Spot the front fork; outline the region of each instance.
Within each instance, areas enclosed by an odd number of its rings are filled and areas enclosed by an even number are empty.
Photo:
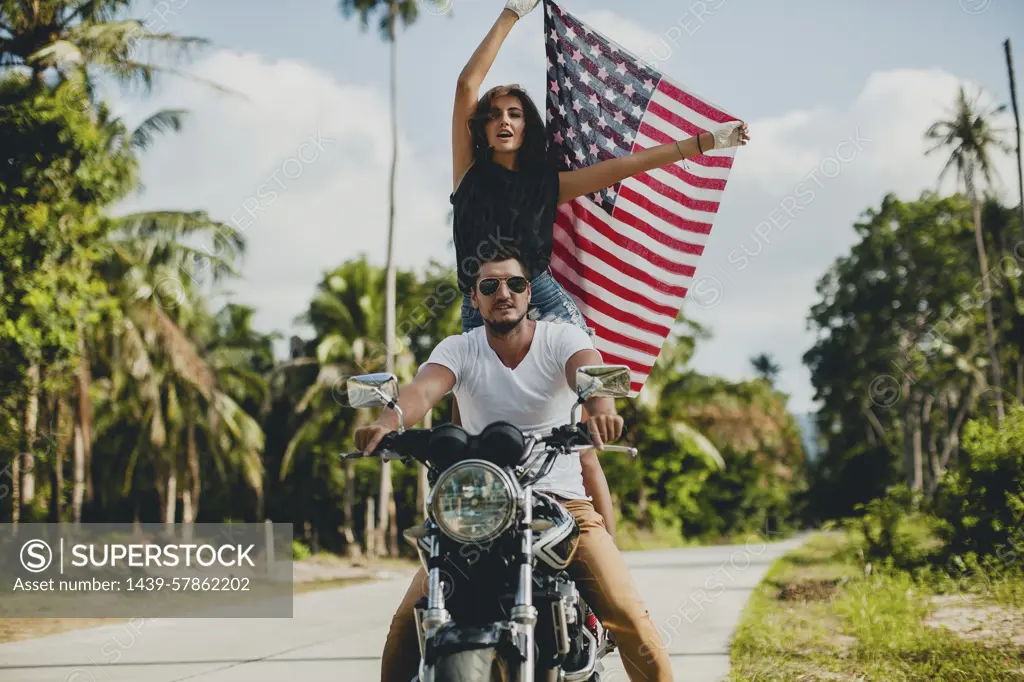
[[[418,640],[420,651],[420,668],[419,681],[424,682],[433,682],[433,676],[432,671],[428,671],[425,664],[426,652],[426,641],[433,637],[438,628],[449,621],[451,617],[445,605],[444,588],[438,563],[441,552],[440,531],[434,526],[430,535],[431,546],[428,564],[428,576],[427,609],[421,614],[419,609],[414,610]],[[432,524],[428,521],[426,525],[430,528]]]
[[[523,636],[525,651],[515,682],[534,682],[535,649],[534,642],[538,611],[533,604],[533,532],[530,526],[532,522],[533,499],[532,486],[525,486],[520,503],[524,511],[519,582],[511,615],[515,630]],[[425,670],[425,642],[433,637],[438,628],[449,621],[451,617],[446,607],[440,569],[437,564],[441,551],[440,533],[435,529],[431,536],[431,547],[428,574],[427,608],[421,617],[419,610],[415,611],[417,631],[421,658],[419,679],[423,682],[433,682],[431,671]]]
[[[519,632],[523,634],[525,642],[525,659],[521,664],[517,682],[534,682],[535,649],[534,645],[535,627],[537,620],[537,610],[533,605],[532,587],[533,583],[533,532],[531,528],[532,521],[533,501],[532,486],[526,486],[523,490],[521,503],[524,514],[519,584],[516,595],[515,605],[511,612],[511,617]]]

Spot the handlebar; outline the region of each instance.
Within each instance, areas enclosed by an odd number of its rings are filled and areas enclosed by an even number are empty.
[[[570,448],[571,452],[582,452],[589,449],[595,449],[600,452],[620,452],[629,454],[634,457],[638,455],[638,451],[636,447],[626,446],[604,445],[600,448],[596,448],[592,445],[575,445]]]
[[[531,450],[538,443],[557,444],[575,453],[594,448],[602,452],[620,452],[627,453],[634,457],[638,456],[638,451],[635,447],[610,445],[606,444],[597,449],[590,437],[589,429],[585,423],[581,422],[572,427],[568,425],[547,430],[524,433]],[[412,459],[397,453],[390,448],[398,434],[393,431],[386,434],[370,455],[362,451],[356,451],[340,454],[339,459],[343,461],[371,456],[375,457],[379,456],[382,461],[404,461]],[[529,458],[531,464],[544,452],[542,451]]]
[[[622,452],[630,454],[633,458],[638,455],[638,448],[626,446],[605,445],[599,449],[599,451],[616,452]]]
[[[404,461],[410,459],[395,452],[390,448],[398,432],[393,431],[386,434],[378,444],[373,453],[368,455],[363,451],[356,451],[345,453],[340,456],[341,461],[345,461],[349,459],[354,459],[363,458],[369,456],[379,456],[382,461],[394,461],[399,460]]]
[[[407,458],[390,450],[386,450],[380,453],[380,457],[384,461],[406,460]],[[342,462],[349,459],[356,459],[368,457],[363,451],[353,451],[355,452],[344,453],[338,456]],[[380,449],[379,450],[368,456],[377,456]]]

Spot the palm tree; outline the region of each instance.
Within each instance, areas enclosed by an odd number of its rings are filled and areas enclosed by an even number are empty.
[[[164,524],[174,523],[181,479],[182,519],[187,525],[196,519],[203,470],[214,469],[224,477],[228,471],[240,471],[261,504],[263,433],[257,421],[241,407],[235,398],[261,403],[264,389],[260,377],[250,369],[246,349],[235,347],[231,339],[217,340],[215,322],[204,311],[203,302],[186,270],[194,260],[195,250],[181,245],[188,237],[212,231],[240,250],[241,236],[230,226],[210,221],[205,215],[158,212],[123,217],[113,239],[113,257],[105,263],[103,273],[118,305],[111,324],[103,324],[93,332],[96,350],[103,358],[102,377],[95,385],[101,401],[98,436],[124,426],[126,419],[142,429],[123,469],[125,494],[133,488],[135,470],[141,463],[155,474]],[[233,252],[215,257],[214,274],[230,270]],[[76,480],[75,519],[80,518],[80,483]]]
[[[773,385],[780,372],[780,366],[774,362],[771,356],[764,353],[751,357],[750,362],[760,378]]]
[[[386,265],[386,317],[384,334],[386,364],[385,372],[393,372],[395,360],[396,274],[393,258],[396,172],[397,166],[397,52],[396,29],[399,17],[406,26],[413,23],[419,14],[416,0],[340,0],[340,10],[346,18],[358,12],[363,29],[367,28],[370,16],[379,15],[379,27],[382,37],[390,44],[390,107],[392,142],[392,154],[389,185],[389,214]],[[378,537],[383,540],[383,529],[387,527],[389,510],[394,506],[390,462],[382,462],[378,509]],[[376,546],[383,547],[382,540]]]
[[[186,56],[190,50],[208,44],[204,39],[180,36],[151,29],[141,20],[118,18],[131,7],[131,0],[49,0],[45,2],[20,2],[13,0],[0,0],[0,75],[6,70],[29,70],[34,88],[45,88],[47,76],[53,74],[63,89],[64,102],[82,107],[83,101],[102,118],[106,116],[96,100],[94,78],[88,73],[91,66],[102,76],[112,76],[119,85],[142,85],[147,92],[151,89],[154,75],[159,72],[180,73],[136,58],[136,48],[163,46],[176,50],[179,58]],[[40,388],[42,381],[40,369],[34,362],[27,371],[29,389],[23,427],[27,443],[25,484],[19,494],[21,500],[30,504],[34,489],[32,445],[36,439]],[[143,148],[154,132],[179,128],[181,112],[159,112],[139,127],[135,141],[127,146],[132,150]],[[81,361],[77,372],[81,386],[88,386],[87,368]],[[86,431],[74,440],[76,444],[89,442],[88,426],[86,422]],[[78,413],[88,408],[85,399],[80,399]],[[18,503],[16,503],[14,521],[18,519]],[[99,124],[104,127],[108,122],[102,119]],[[120,143],[111,138],[112,147]],[[221,90],[221,86],[207,83]]]
[[[958,185],[962,184],[973,207],[975,239],[982,279],[988,348],[995,399],[997,424],[1001,425],[1005,416],[1002,392],[1002,368],[992,309],[992,293],[982,223],[978,176],[989,186],[998,175],[993,162],[993,150],[997,149],[1010,154],[1012,148],[1001,138],[1005,131],[992,125],[992,119],[1007,108],[1003,104],[984,111],[979,103],[980,94],[971,102],[961,85],[950,118],[933,123],[925,133],[926,139],[935,143],[926,153],[945,151],[949,156],[939,176],[940,183],[950,169],[955,169]]]
[[[354,422],[350,422],[341,408],[344,398],[344,376],[384,371],[387,360],[378,340],[385,324],[379,294],[386,274],[366,261],[364,257],[345,264],[325,275],[309,308],[296,322],[312,326],[316,332],[316,358],[298,358],[279,367],[278,372],[295,366],[314,365],[318,366],[318,374],[295,407],[295,412],[305,415],[305,419],[289,443],[281,463],[281,478],[287,477],[296,456],[311,452],[319,442],[341,442],[348,434],[344,432],[370,422],[370,410],[356,410]],[[351,553],[356,551],[352,512],[355,490],[355,466],[351,459],[346,462],[345,523],[343,533]],[[403,382],[410,380],[415,369],[414,358],[407,344],[403,344],[403,352],[397,354],[392,366]],[[385,535],[389,525],[376,528],[375,537],[365,539],[376,553],[385,553],[387,546]],[[396,287],[409,297],[415,291],[412,276],[403,272],[402,278],[396,278]],[[391,518],[390,553],[397,556],[397,526]],[[389,487],[383,500],[387,514],[392,493]],[[383,519],[386,525],[389,520],[386,514]]]
[[[187,57],[192,49],[207,46],[208,40],[162,32],[163,26],[149,26],[141,19],[119,18],[132,7],[132,0],[49,0],[45,2],[20,2],[13,0],[0,0],[0,67],[30,69],[35,83],[41,87],[47,74],[55,71],[59,80],[78,80],[89,100],[94,103],[94,83],[87,71],[91,66],[123,86],[142,86],[148,93],[156,73],[181,73],[172,68],[159,66],[136,56],[137,48],[166,48],[176,53],[177,58]]]
[[[235,228],[211,220],[204,212],[150,211],[109,219],[108,256],[98,264],[95,275],[113,296],[117,311],[110,323],[117,346],[125,352],[116,356],[133,364],[110,369],[140,381],[157,382],[144,389],[139,399],[156,400],[161,377],[153,372],[152,343],[163,343],[161,354],[169,358],[180,379],[203,391],[208,400],[218,401],[225,413],[233,413],[233,407],[213,394],[213,373],[199,355],[192,338],[166,312],[187,301],[191,292],[188,284],[196,263],[205,263],[214,281],[235,273],[232,263],[241,253],[245,244]],[[75,373],[74,395],[68,399],[73,406],[74,478],[72,516],[75,522],[81,521],[83,501],[92,501],[92,448],[94,443],[92,394],[94,353],[108,336],[82,327],[80,331],[79,361]],[[106,150],[111,157],[131,157],[147,149],[159,133],[179,130],[185,115],[181,110],[163,110],[152,115],[131,131],[120,118],[113,117],[104,102],[96,110],[97,123],[106,138]],[[158,410],[152,406],[152,447],[163,448],[165,427]],[[207,238],[222,246],[216,255],[186,245],[188,239]],[[185,446],[192,452],[194,427],[190,422]],[[138,184],[133,169],[125,182],[127,187]],[[245,424],[246,439],[253,441],[251,424]],[[180,388],[173,393],[176,401]],[[234,417],[226,424],[236,424]],[[195,475],[191,480],[198,486]]]

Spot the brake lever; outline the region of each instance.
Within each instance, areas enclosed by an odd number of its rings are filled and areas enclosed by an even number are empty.
[[[636,447],[624,446],[606,445],[598,450],[604,452],[622,452],[630,454],[634,458],[638,455],[638,451]]]
[[[396,432],[392,431],[384,435],[370,455],[366,455],[364,451],[357,451],[346,453],[340,456],[342,461],[349,459],[353,459],[367,457],[378,457],[385,461],[389,461],[402,458],[398,454],[389,458],[390,447],[396,436]]]
[[[411,457],[401,455],[391,450],[378,448],[372,456],[378,457],[383,461],[400,461],[404,462],[411,461]],[[345,461],[349,459],[356,459],[366,457],[365,453],[361,451],[354,451],[356,452],[345,453],[339,456],[341,461]]]

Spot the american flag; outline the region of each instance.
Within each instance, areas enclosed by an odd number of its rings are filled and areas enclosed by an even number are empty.
[[[554,276],[572,295],[596,336],[595,343],[605,362],[630,366],[632,396],[640,392],[680,311],[712,229],[736,151],[736,147],[707,153],[632,177],[595,194],[580,197],[560,207],[555,224],[551,268]],[[561,170],[572,170],[708,131],[738,118],[684,89],[619,45],[601,35],[550,0],[544,0],[547,62],[547,135],[561,159]]]

